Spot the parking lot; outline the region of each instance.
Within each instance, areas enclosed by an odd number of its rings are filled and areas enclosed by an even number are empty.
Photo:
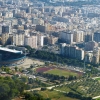
[[[18,67],[29,68],[31,66],[29,65],[35,64],[40,65],[44,65],[44,62],[37,59],[29,58],[27,57],[24,62],[23,64],[19,65],[16,66]]]

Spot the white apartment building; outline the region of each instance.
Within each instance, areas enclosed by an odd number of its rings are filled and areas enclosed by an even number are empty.
[[[44,25],[44,20],[43,20],[39,18],[33,18],[32,21],[33,24],[38,25]]]
[[[61,55],[65,55],[65,49],[66,43],[61,43],[60,46],[60,53]]]
[[[76,51],[76,58],[80,60],[83,60],[84,58],[85,53],[84,50],[77,48]]]
[[[37,45],[39,46],[43,46],[44,44],[44,37],[46,37],[41,34],[37,34]]]
[[[16,45],[24,45],[24,34],[22,33],[18,34],[14,34],[13,37],[13,44]]]
[[[83,42],[84,40],[84,35],[83,31],[76,31],[73,35],[73,41],[76,42]]]
[[[85,57],[85,62],[91,63],[93,55],[93,53],[91,52],[86,52]]]
[[[13,16],[13,12],[6,12],[5,17],[8,18],[12,18]]]
[[[3,33],[2,35],[1,33],[2,43],[4,46],[9,38],[9,33]]]
[[[60,54],[67,57],[75,58],[81,60],[85,59],[84,58],[85,53],[84,50],[81,49],[76,46],[68,45],[65,43],[61,43],[60,46]]]
[[[37,48],[37,36],[33,36],[29,37],[31,36],[27,37],[29,36],[25,37],[24,45],[28,45],[32,48]]]
[[[72,44],[73,42],[73,33],[69,32],[61,32],[59,38],[67,43],[68,43]]]

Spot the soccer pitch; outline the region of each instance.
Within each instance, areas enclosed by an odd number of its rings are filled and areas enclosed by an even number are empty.
[[[71,75],[74,76],[78,76],[78,73],[73,72],[68,70],[56,69],[57,68],[44,72],[45,73],[56,75],[68,77]]]

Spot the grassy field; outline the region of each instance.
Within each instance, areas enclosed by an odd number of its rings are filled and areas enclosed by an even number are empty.
[[[44,97],[45,98],[51,98],[51,100],[78,100],[78,99],[67,97],[62,94],[62,93],[55,91],[45,90],[47,91],[39,91],[38,93]]]
[[[100,81],[100,77],[98,78],[95,79],[99,81]]]
[[[74,76],[78,76],[78,74],[74,72],[62,70],[60,69],[53,69],[45,72],[46,73],[52,74],[56,75],[68,77],[70,75]]]
[[[95,100],[100,100],[100,98],[99,98]]]

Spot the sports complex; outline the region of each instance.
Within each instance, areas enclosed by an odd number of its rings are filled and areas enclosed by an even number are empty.
[[[15,66],[23,63],[26,57],[24,53],[21,51],[16,50],[12,49],[9,49],[4,47],[0,47],[0,66]]]

